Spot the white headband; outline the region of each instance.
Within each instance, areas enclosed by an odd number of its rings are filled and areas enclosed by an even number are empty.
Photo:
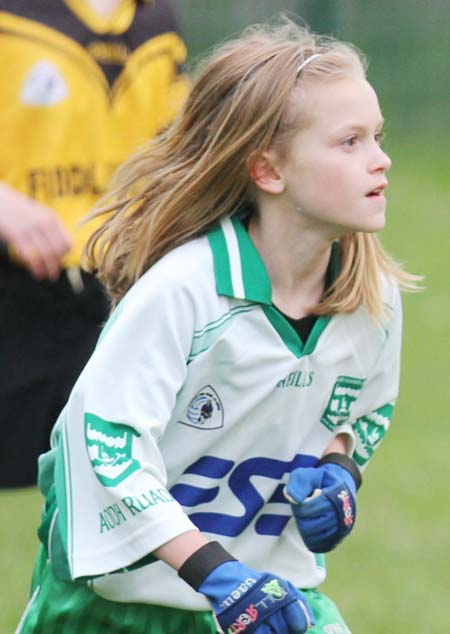
[[[304,69],[305,66],[315,59],[322,55],[322,53],[316,53],[305,59],[299,66],[297,70],[296,76],[298,76],[300,72]]]

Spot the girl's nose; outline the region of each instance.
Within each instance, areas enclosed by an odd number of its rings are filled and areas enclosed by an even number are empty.
[[[387,154],[378,144],[376,148],[376,153],[373,160],[372,167],[372,171],[381,171],[385,172],[389,170],[392,164],[391,158]]]

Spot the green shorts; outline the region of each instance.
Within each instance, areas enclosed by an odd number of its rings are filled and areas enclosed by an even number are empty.
[[[44,563],[36,567],[33,583],[34,590],[28,606],[17,629],[16,634],[111,634],[216,634],[216,628],[210,611],[201,612],[141,604],[120,603],[108,601],[98,596],[84,584],[75,584],[60,582],[54,577],[51,565]],[[304,593],[315,616],[317,622],[315,627],[308,631],[308,634],[350,634],[334,603],[324,595],[314,590],[305,590]]]

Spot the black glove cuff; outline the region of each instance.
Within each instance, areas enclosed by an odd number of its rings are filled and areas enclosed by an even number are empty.
[[[209,542],[203,546],[187,559],[182,565],[178,571],[178,575],[182,579],[195,590],[197,591],[207,576],[216,568],[221,564],[227,561],[236,561],[236,559],[229,553],[217,542]]]
[[[362,476],[358,466],[354,460],[348,456],[344,454],[338,453],[331,453],[324,456],[319,462],[316,466],[321,466],[325,464],[330,463],[336,464],[346,469],[352,476],[355,482],[357,490],[359,489],[362,483]]]

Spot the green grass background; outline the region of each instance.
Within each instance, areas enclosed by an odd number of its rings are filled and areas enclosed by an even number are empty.
[[[354,533],[336,552],[328,556],[329,577],[323,589],[335,599],[355,634],[446,634],[450,633],[449,574],[450,569],[448,423],[450,409],[448,356],[450,300],[448,289],[448,238],[450,234],[450,199],[446,159],[432,144],[393,145],[388,147],[394,162],[390,177],[388,213],[388,226],[383,235],[384,243],[411,271],[425,275],[426,291],[404,297],[405,316],[402,383],[401,394],[389,434],[366,473],[364,485],[360,492],[358,521]],[[37,545],[36,530],[39,521],[41,498],[35,489],[0,492],[0,634],[12,634],[26,602],[31,571]]]

